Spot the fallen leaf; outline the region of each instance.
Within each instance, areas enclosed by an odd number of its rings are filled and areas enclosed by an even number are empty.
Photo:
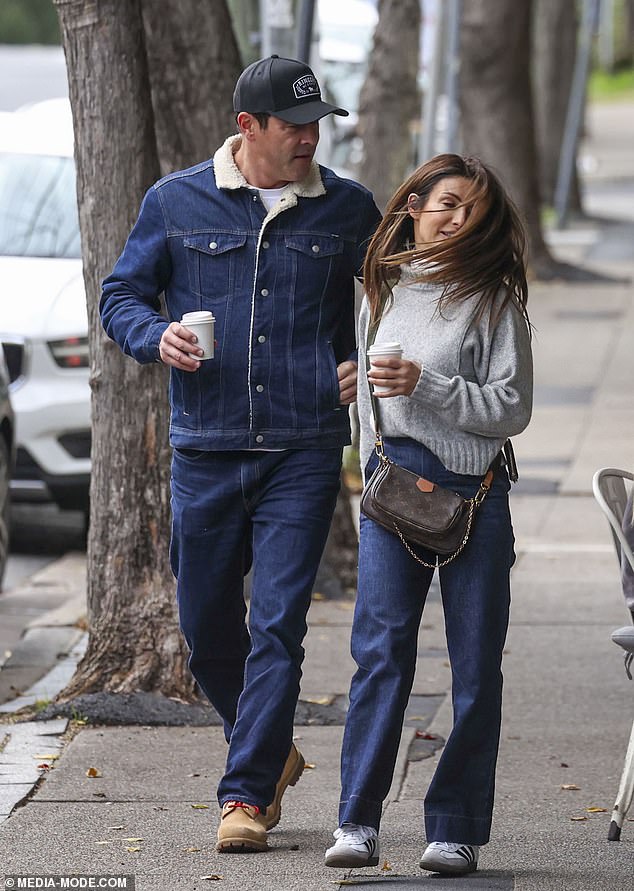
[[[209,806],[205,804],[192,804],[191,807],[195,809],[209,809]]]
[[[170,809],[164,806],[153,806],[153,808],[151,809],[158,811],[167,811]]]
[[[204,880],[213,881],[222,879],[222,875],[212,874],[200,877]]]
[[[567,763],[563,762],[562,762],[560,763],[560,767],[564,768],[568,768],[570,766]]]
[[[121,825],[116,825],[118,826],[111,826],[107,827],[109,831],[117,831],[125,829],[125,826]]]
[[[586,821],[588,820],[587,816],[573,816],[575,817],[570,817],[571,821],[575,821],[579,822]]]
[[[33,758],[40,759],[48,761],[53,761],[59,759],[59,755],[51,753],[46,753],[42,754],[36,754],[32,756]]]
[[[138,852],[141,850],[140,847],[126,847],[126,851],[132,853]]]
[[[330,696],[314,697],[308,697],[302,700],[312,704],[327,705],[331,705],[334,700],[334,695]]]
[[[425,731],[416,730],[415,735],[416,738],[428,740],[436,740],[437,736],[429,733]]]
[[[304,768],[305,769],[314,769],[316,766],[316,764],[314,763],[305,763]]]
[[[141,842],[145,840],[144,839],[139,837],[128,837],[124,839],[124,840],[131,843]]]
[[[562,784],[560,788],[565,791],[579,791],[580,789],[579,785],[573,784]]]
[[[90,794],[95,797],[102,798],[106,798],[106,793],[102,791],[97,791]]]
[[[608,809],[603,807],[589,807],[584,810],[589,813],[605,813],[609,810]]]
[[[101,773],[96,767],[91,767],[86,770],[86,776],[89,778],[96,778],[103,777]]]
[[[186,849],[186,853],[194,853],[199,852],[202,850],[194,847],[191,847]]]
[[[198,773],[191,773],[187,775],[188,777],[189,778],[198,777],[201,775]]]
[[[319,592],[313,592],[312,596],[312,600],[319,601],[324,601],[327,599],[323,593]]]
[[[382,871],[392,871],[392,868],[388,860],[384,860],[383,864],[381,868]]]
[[[100,840],[102,841],[98,841],[94,844],[102,846],[111,844],[111,841],[107,840]]]
[[[46,763],[42,763],[37,765],[37,769],[47,771],[51,769],[50,765]]]

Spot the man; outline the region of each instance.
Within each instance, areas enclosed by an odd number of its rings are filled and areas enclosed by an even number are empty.
[[[311,68],[300,62],[273,56],[250,65],[239,78],[233,97],[239,134],[228,138],[211,160],[165,177],[147,191],[136,223],[111,275],[104,281],[101,310],[104,327],[125,353],[142,362],[160,361],[171,367],[172,527],[171,562],[176,578],[180,623],[190,649],[190,667],[198,683],[222,717],[229,746],[226,771],[217,791],[222,812],[218,836],[218,851],[266,851],[268,830],[279,821],[282,793],[301,776],[305,760],[291,742],[310,596],[338,494],[342,447],[349,442],[348,406],[356,397],[353,279],[361,270],[365,249],[380,216],[370,194],[361,185],[342,179],[313,161],[321,116],[348,113],[324,102]],[[201,362],[195,335],[179,323],[184,312],[211,309],[215,318],[215,357]],[[242,582],[252,563],[253,571],[248,629]],[[164,291],[169,322],[161,314],[159,296]]]

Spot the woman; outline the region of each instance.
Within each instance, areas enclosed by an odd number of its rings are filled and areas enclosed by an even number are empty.
[[[386,455],[395,462],[445,488],[471,498],[490,467],[495,471],[490,491],[477,512],[469,540],[463,551],[439,570],[452,679],[454,723],[425,799],[425,825],[428,844],[419,865],[435,872],[460,875],[477,869],[479,847],[489,841],[501,713],[501,657],[508,625],[510,568],[514,560],[514,540],[508,504],[509,477],[499,453],[506,439],[527,427],[532,407],[532,365],[525,268],[525,239],[518,215],[495,175],[479,160],[446,153],[422,165],[395,193],[369,246],[364,271],[366,294],[359,320],[359,351],[367,349],[368,328],[376,328],[375,344],[397,341],[403,346],[403,358],[375,358],[366,380],[360,374],[359,395],[362,464],[366,481],[377,466],[369,385],[386,388],[375,396]],[[342,756],[342,790],[335,844],[326,852],[326,866],[375,866],[379,857],[378,834],[382,804],[389,790],[416,663],[418,629],[433,570],[414,558],[396,536],[362,515],[360,533],[359,584],[352,633],[352,653],[358,667],[352,681]],[[414,545],[418,558],[433,565],[436,555]]]

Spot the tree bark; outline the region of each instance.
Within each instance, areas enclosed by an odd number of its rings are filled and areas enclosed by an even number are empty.
[[[545,204],[553,206],[558,173],[558,169],[576,55],[578,28],[577,4],[572,0],[535,0],[533,35],[532,69],[535,101],[535,119],[542,199]],[[581,213],[581,200],[578,175],[574,168],[570,199],[570,209],[572,213]]]
[[[143,21],[157,143],[162,174],[188,167],[211,156],[220,142],[236,129],[231,100],[234,86],[242,68],[238,46],[232,28],[231,19],[225,3],[201,3],[197,0],[142,0]]]
[[[141,0],[118,3],[114,0],[55,0],[61,22],[75,132],[80,224],[89,325],[93,424],[90,532],[88,546],[88,615],[90,631],[88,650],[62,699],[99,690],[115,692],[150,691],[191,699],[196,688],[187,667],[187,649],[178,629],[173,578],[167,557],[170,533],[167,371],[161,365],[141,366],[125,357],[103,332],[98,313],[100,281],[111,270],[135,219],[144,192],[160,175]],[[225,3],[209,4],[215,15],[199,15],[192,2],[180,7],[181,21],[175,25],[176,2],[161,8],[174,31],[152,25],[151,39],[158,128],[167,141],[161,157],[192,163],[199,144],[190,149],[187,143],[199,126],[192,104],[208,109],[213,121],[204,132],[205,149],[197,160],[204,160],[226,134],[234,75],[239,65]],[[170,89],[168,110],[158,83],[158,60]],[[175,93],[179,75],[184,81],[182,93]],[[228,66],[228,75],[215,70],[215,65]],[[200,55],[205,39],[210,53]],[[150,21],[154,22],[155,5],[151,2]],[[187,90],[188,79],[199,85]],[[189,59],[189,45],[198,47]],[[160,52],[158,33],[166,47]]]
[[[417,78],[419,56],[420,0],[379,0],[379,17],[374,36],[367,74],[360,94],[358,132],[363,142],[363,157],[357,171],[360,180],[373,192],[376,203],[382,209],[411,168],[415,157],[413,125],[419,117],[420,105]]]
[[[531,0],[470,0],[462,5],[461,39],[460,104],[464,153],[476,155],[497,171],[524,218],[529,238],[529,263],[536,276],[554,264],[543,238],[540,220],[540,190],[533,118],[530,69]]]

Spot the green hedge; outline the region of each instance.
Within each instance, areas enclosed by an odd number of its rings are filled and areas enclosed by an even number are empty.
[[[1,0],[0,5],[0,44],[57,44],[61,43],[57,13],[52,0]]]

